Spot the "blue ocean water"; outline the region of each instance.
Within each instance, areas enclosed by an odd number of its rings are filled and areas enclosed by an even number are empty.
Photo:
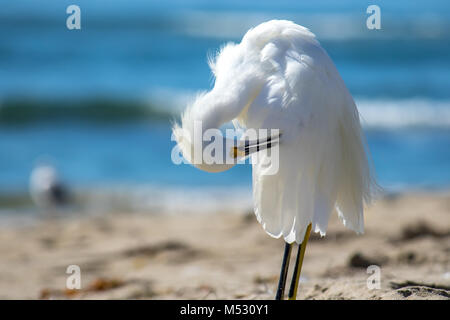
[[[366,23],[368,1],[319,1],[304,3],[297,1],[88,1],[48,1],[17,0],[2,4],[0,12],[0,192],[23,192],[27,190],[29,175],[37,159],[43,155],[51,157],[66,181],[77,188],[126,184],[174,187],[251,186],[251,171],[249,166],[238,166],[223,174],[208,174],[190,166],[173,164],[170,156],[174,144],[171,140],[170,119],[196,91],[210,89],[213,78],[206,62],[207,54],[214,54],[224,42],[239,41],[247,29],[269,19],[290,19],[311,29],[332,58],[354,97],[360,110],[374,165],[380,185],[387,190],[414,188],[448,188],[450,184],[450,31],[450,3],[446,1],[377,1],[382,13],[382,30],[367,30]],[[66,28],[66,9],[69,4],[80,5],[82,17],[82,30],[70,31]],[[107,101],[121,101],[114,114],[112,118]],[[141,108],[153,110],[147,114]]]

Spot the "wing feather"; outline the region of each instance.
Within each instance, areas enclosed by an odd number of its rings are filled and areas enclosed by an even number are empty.
[[[259,52],[261,71],[265,76],[265,81],[259,94],[248,108],[245,126],[252,128],[280,129],[283,134],[283,140],[279,147],[279,169],[276,175],[266,175],[267,168],[257,163],[253,163],[254,206],[257,217],[267,233],[274,237],[282,237],[288,242],[302,243],[307,226],[312,222],[314,231],[325,236],[331,212],[337,211],[345,225],[357,232],[363,232],[363,203],[370,201],[374,185],[367,158],[358,112],[351,96],[332,61],[308,29],[283,21],[271,21],[250,31],[244,38],[242,44]]]

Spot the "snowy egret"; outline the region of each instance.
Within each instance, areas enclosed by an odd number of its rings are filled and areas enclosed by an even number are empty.
[[[52,210],[68,202],[68,193],[66,188],[59,178],[57,171],[53,165],[41,163],[36,166],[32,171],[30,178],[30,193],[33,200],[40,209]]]
[[[363,233],[363,206],[371,200],[376,184],[371,172],[357,109],[353,99],[333,63],[312,32],[305,28],[290,21],[272,20],[261,24],[247,32],[239,44],[227,43],[209,63],[215,78],[214,86],[211,91],[199,95],[193,103],[186,108],[181,118],[181,125],[175,124],[173,131],[178,145],[184,157],[200,169],[212,172],[227,170],[233,166],[229,159],[256,153],[263,146],[267,149],[277,144],[279,151],[279,168],[276,174],[266,174],[267,167],[262,161],[252,162],[253,178],[253,200],[256,217],[268,234],[276,238],[283,237],[286,242],[276,299],[283,299],[291,249],[295,241],[299,246],[289,294],[289,299],[295,299],[306,245],[311,231],[325,235],[331,212],[336,212],[346,226],[358,233]],[[195,123],[202,123],[202,130],[217,128],[230,121],[245,129],[279,129],[280,135],[265,140],[247,141],[244,148],[233,146],[224,148],[223,163],[194,162],[195,146],[198,142],[202,149],[207,148],[207,142],[199,140],[195,133]]]

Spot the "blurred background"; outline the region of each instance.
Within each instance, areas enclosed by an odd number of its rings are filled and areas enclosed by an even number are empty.
[[[325,1],[304,2],[279,0],[240,1],[234,0],[212,1],[162,1],[16,0],[2,3],[0,11],[0,217],[26,216],[35,210],[29,194],[30,173],[42,157],[50,160],[84,209],[97,211],[165,209],[175,212],[202,205],[207,209],[216,205],[246,207],[251,205],[251,166],[238,166],[223,174],[207,174],[187,165],[174,165],[171,160],[171,122],[197,91],[210,89],[214,81],[207,64],[207,55],[215,53],[224,42],[238,42],[248,29],[270,19],[288,19],[311,29],[334,61],[358,106],[379,182],[386,192],[423,189],[448,189],[450,182],[450,3],[446,1]],[[81,8],[81,30],[68,30],[66,8],[73,3]],[[381,9],[381,30],[367,30],[367,6],[377,4]]]

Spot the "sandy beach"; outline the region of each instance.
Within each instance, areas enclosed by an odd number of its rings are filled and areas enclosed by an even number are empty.
[[[108,214],[100,217],[82,216],[40,222],[25,226],[2,226],[0,234],[0,299],[274,299],[284,243],[266,235],[251,212],[224,212],[178,215],[160,212],[143,212],[138,214]],[[327,236],[323,238],[314,233],[307,248],[298,299],[450,299],[450,193],[435,193],[410,193],[406,195],[393,195],[379,200],[366,211],[366,233],[358,236],[344,227],[336,216],[331,219]],[[69,265],[80,266],[82,288],[78,290],[66,290],[66,270]],[[381,288],[369,290],[366,283],[369,275],[366,268],[370,265],[380,265]]]

